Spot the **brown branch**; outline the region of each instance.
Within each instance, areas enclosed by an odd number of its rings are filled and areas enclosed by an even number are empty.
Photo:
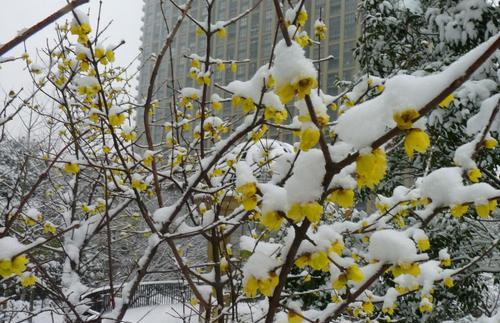
[[[16,46],[35,34],[67,13],[84,4],[89,2],[89,0],[74,0],[41,21],[24,31],[8,42],[0,46],[0,56],[7,52]]]
[[[421,109],[419,109],[420,116],[415,121],[428,113],[433,109],[449,95],[463,84],[500,46],[500,37],[498,37],[473,64],[468,67],[464,73],[464,74],[455,79],[449,86],[444,89]],[[359,152],[355,152],[337,163],[334,163],[332,167],[328,169],[327,174],[330,180],[345,167],[354,162],[359,155]],[[372,143],[371,148],[375,149],[381,146],[396,136],[404,132],[404,130],[400,130],[399,128],[395,127],[380,137]],[[329,191],[324,194],[329,194]]]
[[[192,0],[189,0],[183,8],[181,15],[178,19],[171,32],[168,36],[156,60],[151,76],[146,99],[144,106],[144,128],[149,149],[153,151],[153,140],[150,129],[149,115],[155,82],[160,69],[161,62],[167,51],[170,47],[177,32],[188,11],[191,7]],[[154,183],[155,191],[158,201],[159,207],[163,206],[161,191],[159,183],[155,159],[153,159],[152,164]]]

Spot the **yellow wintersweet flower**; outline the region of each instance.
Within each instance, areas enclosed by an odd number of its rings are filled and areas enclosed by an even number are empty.
[[[405,150],[410,160],[413,156],[415,150],[420,153],[425,153],[430,145],[430,141],[429,137],[426,132],[419,129],[412,129],[405,138],[404,145]]]
[[[16,274],[17,275],[21,275],[24,270],[26,269],[26,265],[28,262],[28,260],[26,256],[25,255],[21,255],[16,257],[12,260],[11,267],[12,273]]]
[[[195,32],[196,36],[200,36],[204,34],[205,31],[201,28],[202,27],[197,26]]]
[[[226,69],[225,64],[221,62],[222,63],[217,63],[217,70],[220,71],[224,71]]]
[[[278,110],[271,106],[266,106],[264,112],[264,116],[265,120],[270,121],[268,120],[274,119],[275,124],[279,124],[286,120],[288,114],[286,110]]]
[[[302,205],[302,212],[307,218],[311,223],[318,223],[323,213],[323,206],[321,205],[317,202],[310,202]]]
[[[216,33],[219,38],[224,39],[226,36],[227,35],[226,28],[222,27],[223,28],[219,28]]]
[[[329,261],[327,253],[323,251],[319,251],[312,254],[311,254],[309,263],[310,267],[314,269],[315,270],[320,270],[325,272],[329,271]]]
[[[312,89],[317,88],[317,80],[312,77],[306,77],[293,84],[287,84],[276,90],[276,94],[279,96],[282,103],[285,104],[291,101],[296,94],[299,99],[303,99],[305,96],[310,94]]]
[[[303,99],[306,95],[309,95],[312,89],[317,87],[317,81],[314,77],[310,77],[299,80],[294,87],[296,88],[297,96],[299,99]]]
[[[422,252],[430,249],[430,242],[428,238],[423,238],[425,239],[421,239],[417,240],[417,245],[419,250]]]
[[[325,40],[326,38],[327,32],[328,30],[325,24],[324,23],[320,23],[315,26],[315,30],[314,32],[316,37],[320,39],[318,40]]]
[[[320,136],[320,131],[316,128],[307,128],[305,129],[300,131],[300,143],[299,148],[304,151],[307,151],[312,148],[319,142]]]
[[[256,182],[248,182],[236,188],[236,191],[241,194],[245,197],[249,197],[255,195],[257,192]]]
[[[452,277],[445,277],[443,280],[444,287],[445,286],[449,288],[453,287],[454,285],[454,281]]]
[[[21,278],[21,285],[26,288],[27,287],[34,285],[37,281],[37,279],[35,275],[31,274]]]
[[[67,173],[71,173],[74,174],[78,173],[80,169],[78,164],[74,162],[68,162],[70,163],[66,163],[64,169]]]
[[[272,272],[268,278],[261,280],[258,281],[260,290],[263,295],[268,297],[272,296],[273,293],[275,288],[278,284],[279,283],[279,279],[277,275],[273,272]]]
[[[104,48],[100,47],[96,47],[95,49],[95,53],[94,54],[96,59],[98,60],[104,57],[105,56],[105,52]]]
[[[246,281],[246,282],[244,285],[243,290],[246,296],[246,297],[250,297],[252,298],[256,297],[258,290],[259,286],[258,281],[254,276],[250,276]]]
[[[120,126],[124,123],[126,117],[125,114],[117,114],[113,113],[109,115],[109,121],[110,125],[115,127]]]
[[[344,249],[344,245],[343,243],[339,241],[335,241],[331,246],[330,245],[329,252],[333,252],[339,255],[339,256],[342,255],[343,249]]]
[[[395,265],[391,267],[391,271],[394,277],[397,277],[403,274],[408,274],[416,277],[420,275],[420,268],[418,264],[416,263],[400,263],[402,264]]]
[[[294,203],[290,208],[287,213],[287,217],[294,221],[296,223],[297,223],[303,220],[305,216],[302,211],[300,204],[296,203]]]
[[[247,211],[249,211],[254,210],[257,205],[257,196],[252,196],[250,197],[246,197],[241,200],[243,208]]]
[[[497,205],[497,201],[495,200],[491,200],[484,204],[476,204],[475,207],[476,212],[480,218],[481,218],[485,219],[490,217],[490,212],[494,211],[496,209]]]
[[[305,33],[299,36],[296,36],[294,40],[303,48],[304,48],[309,45],[313,43],[312,42],[308,35]]]
[[[242,97],[236,95],[232,97],[231,102],[233,107],[238,107],[241,103],[243,99],[242,98]]]
[[[295,91],[294,87],[290,84],[288,84],[278,89],[274,92],[279,96],[280,100],[283,104],[285,104],[291,101],[295,95]]]
[[[295,265],[300,268],[303,268],[309,265],[310,259],[310,254],[306,254],[302,255],[298,258],[295,261]]]
[[[448,256],[447,258],[441,259],[440,264],[441,262],[441,266],[446,267],[450,267],[452,262],[450,258]]]
[[[275,81],[272,75],[270,74],[267,80],[267,88],[271,89],[272,88],[274,87]]]
[[[408,110],[397,112],[393,115],[393,118],[396,123],[398,128],[402,130],[407,130],[412,128],[413,122],[415,120],[420,116],[419,112],[415,109],[408,109]]]
[[[489,138],[484,140],[483,145],[488,149],[494,149],[497,145],[498,143],[496,139],[492,138]]]
[[[459,218],[461,217],[468,211],[469,207],[467,204],[459,205],[461,204],[452,206],[451,211],[450,209],[451,215],[455,218]]]
[[[317,223],[320,219],[323,212],[323,206],[316,202],[308,202],[310,203],[305,203],[301,205],[297,203],[293,204],[288,211],[287,216],[296,223],[302,221],[306,216],[311,223]]]
[[[454,101],[455,98],[453,94],[451,94],[449,95],[439,103],[439,107],[443,108],[447,108],[450,104],[450,103]]]
[[[131,182],[131,187],[139,191],[140,192],[145,191],[147,188],[147,184],[143,182],[143,181],[139,179],[133,178]]]
[[[255,110],[255,105],[252,99],[250,98],[246,98],[242,100],[242,108],[243,112],[247,113],[252,111]]]
[[[54,226],[49,222],[45,222],[44,225],[43,229],[44,233],[49,234],[56,234],[57,231],[55,226]]]
[[[190,299],[190,304],[194,306],[198,305],[199,304],[199,300],[194,296]]]
[[[340,290],[344,289],[347,285],[347,276],[344,274],[340,274],[339,277],[332,282],[332,288],[336,290]]]
[[[292,310],[288,312],[288,323],[302,323],[303,321],[302,317],[294,311],[293,312]]]
[[[474,183],[477,183],[482,175],[481,171],[477,168],[473,168],[467,171],[467,175],[470,181]]]
[[[215,110],[220,110],[222,109],[222,105],[221,102],[217,101],[213,101],[212,104],[212,108]]]
[[[267,131],[268,130],[268,126],[266,125],[262,125],[259,129],[259,130],[252,132],[251,137],[251,139],[255,142],[259,141],[264,135]]]
[[[261,223],[271,231],[275,231],[280,229],[284,219],[277,211],[270,211],[272,212],[267,212],[263,214],[261,219]]]
[[[393,305],[388,307],[384,307],[383,306],[382,311],[384,314],[393,315],[396,308],[396,306],[394,303]]]
[[[10,259],[0,259],[0,275],[2,278],[6,278],[12,275],[12,263]]]
[[[362,307],[363,310],[366,315],[370,315],[373,314],[374,310],[374,306],[372,302],[368,301],[369,302],[363,302]]]
[[[419,307],[419,309],[421,313],[428,312],[432,312],[433,308],[433,306],[431,302],[426,298],[423,298],[421,303]]]
[[[203,76],[202,80],[202,84],[209,85],[211,84],[211,79],[209,75],[204,75],[206,76]]]
[[[235,73],[236,73],[238,68],[237,64],[233,62],[234,63],[231,63],[230,67],[232,72]]]
[[[123,130],[120,134],[121,137],[127,142],[135,140],[137,136],[137,133],[134,131],[130,132],[124,131]]]
[[[349,208],[353,207],[354,203],[354,191],[351,189],[344,189],[340,188],[333,191],[328,197],[328,201],[338,204],[340,207],[345,208]]]
[[[379,183],[385,175],[387,166],[386,161],[386,157],[385,153],[381,148],[377,148],[369,154],[364,154],[359,156],[356,161],[356,170],[358,186],[361,187],[367,186],[369,188],[373,189],[375,185]]]
[[[115,60],[115,54],[113,50],[111,49],[107,49],[105,55],[106,57],[109,62],[114,62]]]
[[[307,11],[303,10],[300,10],[296,18],[297,25],[300,26],[304,26],[306,21],[307,21],[308,17],[308,15]]]
[[[364,279],[364,274],[357,264],[353,264],[347,268],[347,279],[350,280],[354,281],[356,283],[361,283]]]

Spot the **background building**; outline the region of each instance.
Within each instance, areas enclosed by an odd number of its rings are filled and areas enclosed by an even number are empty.
[[[321,58],[332,54],[334,58],[321,64],[322,76],[320,86],[330,94],[336,93],[335,81],[339,79],[351,80],[357,68],[352,52],[355,46],[359,27],[356,21],[357,0],[310,0],[305,2],[309,17],[305,28],[314,36],[313,27],[314,21],[321,15],[328,28],[328,38],[321,43]],[[221,84],[226,84],[234,79],[248,80],[259,67],[268,62],[276,24],[275,12],[272,0],[264,0],[252,13],[227,28],[227,36],[224,40],[213,36],[213,57],[223,59],[234,60],[251,59],[250,63],[240,65],[236,74],[227,68],[225,72],[215,73],[214,82]],[[165,18],[171,28],[180,13],[168,1],[164,1],[163,15],[159,0],[144,0],[143,32],[142,41],[143,45],[142,66],[139,82],[139,97],[145,97],[152,68],[151,55],[160,51],[167,34]],[[193,86],[193,82],[189,77],[190,61],[182,55],[194,53],[204,57],[206,45],[205,37],[195,36],[196,25],[185,18],[172,47],[174,73],[177,87]],[[215,20],[227,20],[250,8],[257,0],[217,0],[213,9]],[[155,98],[163,102],[170,96],[170,61],[164,58],[156,84]],[[163,133],[162,124],[171,118],[166,103],[161,105],[153,120],[154,127],[153,134],[156,142],[161,142]],[[206,20],[206,1],[194,0],[190,15],[201,21]],[[310,46],[307,50],[315,59],[318,55],[318,50]],[[138,110],[138,129],[141,130],[143,112]],[[222,113],[233,113],[228,106]]]

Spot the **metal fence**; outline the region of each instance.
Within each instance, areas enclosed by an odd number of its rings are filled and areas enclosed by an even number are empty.
[[[184,281],[173,280],[175,281],[162,281],[144,282],[140,284],[130,304],[130,308],[168,304],[182,303],[191,300],[191,291]],[[106,312],[112,310],[111,293],[111,289],[108,287],[103,287],[84,295],[81,297],[90,301],[91,310],[98,312]],[[114,287],[114,297],[118,298],[122,296],[122,285],[118,285],[118,287]]]

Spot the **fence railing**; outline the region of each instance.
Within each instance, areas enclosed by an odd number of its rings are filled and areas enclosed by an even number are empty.
[[[162,281],[144,282],[140,284],[130,304],[130,308],[168,304],[172,304],[185,302],[191,300],[191,291],[184,281],[172,280],[170,281]],[[101,287],[83,295],[82,298],[88,300],[93,311],[100,312],[106,312],[112,310],[111,291],[111,287],[107,286],[105,287]],[[114,297],[117,298],[121,298],[123,285],[119,285],[113,287]]]

